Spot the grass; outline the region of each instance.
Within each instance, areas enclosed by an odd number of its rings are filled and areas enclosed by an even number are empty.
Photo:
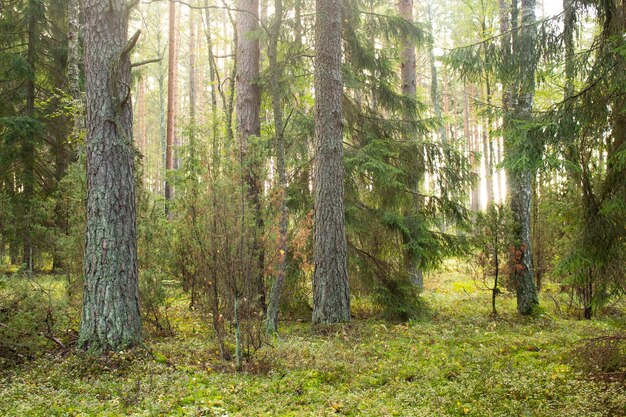
[[[206,327],[182,302],[178,303],[174,318],[178,334],[172,338],[147,338],[148,351],[118,352],[104,359],[81,353],[50,353],[0,374],[0,415],[7,416],[332,416],[626,416],[626,391],[622,383],[606,383],[590,379],[581,372],[572,358],[582,339],[624,330],[624,311],[587,322],[557,315],[546,297],[542,298],[546,313],[529,319],[517,316],[513,297],[499,298],[500,318],[490,319],[490,294],[464,278],[464,272],[452,268],[426,278],[427,287],[423,297],[429,309],[422,319],[402,324],[364,318],[322,332],[312,330],[309,323],[282,323],[281,336],[256,353],[249,372],[237,373],[217,359],[215,343]]]

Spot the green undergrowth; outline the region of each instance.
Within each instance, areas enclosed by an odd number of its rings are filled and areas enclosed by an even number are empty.
[[[504,296],[499,299],[500,316],[495,320],[490,317],[490,294],[478,284],[464,279],[463,271],[453,269],[426,277],[427,286],[422,296],[427,309],[421,318],[405,323],[394,323],[375,319],[359,318],[349,325],[314,331],[308,323],[292,322],[282,323],[280,336],[258,351],[243,373],[234,373],[232,366],[219,360],[210,331],[181,300],[171,320],[178,332],[174,338],[147,338],[147,349],[116,353],[104,358],[74,353],[68,354],[50,353],[0,374],[0,416],[331,416],[626,416],[626,391],[622,383],[594,379],[584,373],[573,358],[582,341],[591,337],[624,331],[624,310],[588,322],[558,313],[558,298],[542,295],[543,313],[527,318],[517,317],[513,296]]]

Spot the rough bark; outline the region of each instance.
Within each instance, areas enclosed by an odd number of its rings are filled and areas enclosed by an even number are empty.
[[[312,318],[313,324],[326,324],[350,321],[350,304],[347,265],[347,255],[345,230],[343,150],[342,139],[342,95],[343,89],[341,68],[342,54],[342,11],[343,5],[341,0],[316,0],[315,47],[316,52],[314,77],[315,93],[315,148],[314,171],[314,262],[313,295],[314,308]]]
[[[256,228],[254,239],[254,251],[258,256],[258,269],[256,276],[250,277],[249,298],[256,300],[260,308],[265,311],[264,256],[262,244],[258,234],[263,230],[263,222],[261,210],[261,200],[262,184],[259,177],[260,163],[255,155],[250,155],[249,148],[249,142],[255,137],[260,137],[260,116],[261,96],[258,81],[260,70],[260,47],[258,38],[255,32],[259,27],[259,0],[238,0],[237,5],[238,10],[236,21],[238,38],[237,39],[236,112],[237,132],[244,163],[246,167],[245,180],[248,186],[248,196],[255,210]]]
[[[88,184],[86,237],[84,265],[85,282],[81,325],[78,344],[79,348],[100,351],[124,349],[141,343],[141,322],[139,309],[136,230],[134,162],[136,153],[132,143],[132,111],[130,97],[131,76],[129,54],[138,35],[127,42],[128,4],[121,0],[84,0],[85,25],[91,29],[85,32],[85,63],[87,106],[87,180]]]

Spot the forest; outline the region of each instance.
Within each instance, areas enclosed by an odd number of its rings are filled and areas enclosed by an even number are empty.
[[[0,0],[0,416],[626,416],[626,0]]]

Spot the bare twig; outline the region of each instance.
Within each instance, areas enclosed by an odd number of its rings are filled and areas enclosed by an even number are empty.
[[[154,59],[150,59],[141,61],[134,63],[131,64],[131,68],[133,68],[141,66],[152,63],[160,62],[161,60],[161,58],[152,58]]]
[[[50,332],[37,332],[31,333],[29,332],[17,331],[18,334],[25,336],[36,335],[47,338],[49,340],[50,340],[56,344],[62,349],[66,349],[66,345],[62,342]],[[0,323],[0,327],[13,330],[12,328],[7,325],[3,323]]]

